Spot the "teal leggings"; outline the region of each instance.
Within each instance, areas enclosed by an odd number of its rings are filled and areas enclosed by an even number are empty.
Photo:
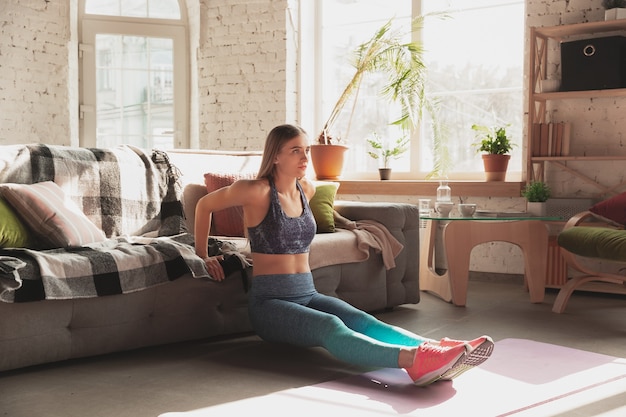
[[[341,361],[361,366],[398,368],[398,355],[402,347],[417,346],[426,340],[401,328],[387,324],[339,299],[321,294],[316,291],[311,273],[278,275],[264,275],[253,278],[249,294],[249,313],[253,329],[261,338],[269,342],[284,343],[306,347],[322,346]]]

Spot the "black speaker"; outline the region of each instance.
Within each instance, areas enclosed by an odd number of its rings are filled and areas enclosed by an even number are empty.
[[[610,36],[606,37],[565,42],[561,42],[561,91],[596,90],[618,88],[626,88],[626,36]]]

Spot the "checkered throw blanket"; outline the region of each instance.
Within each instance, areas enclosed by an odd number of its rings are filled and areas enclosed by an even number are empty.
[[[126,145],[108,149],[71,147],[36,144],[3,146],[0,158],[0,183],[12,183],[29,184],[47,181],[53,181],[62,188],[66,196],[72,199],[89,219],[109,237],[154,233],[161,237],[185,232],[184,216],[181,202],[182,190],[178,170],[170,163],[166,153],[154,150],[150,155],[140,149]]]
[[[86,246],[47,250],[17,249],[0,249],[0,301],[19,302],[52,299],[84,298],[133,292],[171,281],[190,273],[195,277],[208,277],[203,261],[195,255],[192,235],[187,233],[181,200],[182,192],[178,170],[171,165],[165,152],[153,151],[150,156],[139,149],[127,146],[107,150],[43,145],[5,146],[0,158],[0,182],[33,183],[44,181],[54,181],[73,199],[89,218],[105,232],[109,240]]]
[[[195,255],[192,235],[186,233],[174,236],[151,238],[137,236],[119,237],[85,246],[40,251],[27,249],[0,250],[0,300],[6,302],[26,302],[30,301],[87,298],[110,295],[131,293],[175,280],[188,273],[197,278],[209,278],[203,260]]]

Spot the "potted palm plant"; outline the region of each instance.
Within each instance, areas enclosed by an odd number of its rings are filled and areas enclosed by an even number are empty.
[[[397,125],[404,131],[409,132],[416,127],[421,117],[424,105],[425,67],[422,56],[423,50],[419,42],[405,40],[405,32],[392,30],[393,18],[379,28],[369,40],[356,47],[353,60],[354,72],[334,106],[319,135],[316,143],[311,146],[311,158],[317,179],[336,179],[341,173],[343,166],[343,155],[347,147],[339,142],[333,129],[338,118],[348,104],[352,102],[352,108],[345,137],[349,137],[349,129],[356,102],[363,78],[369,74],[383,74],[387,81],[381,92],[381,96],[399,105],[401,115],[391,123]],[[424,16],[419,16],[413,20],[411,30],[416,31],[423,25]],[[325,162],[336,161],[342,166],[326,167]],[[330,151],[340,156],[329,156]]]
[[[368,151],[368,155],[374,159],[381,159],[381,166],[379,169],[380,180],[389,180],[391,175],[391,168],[389,165],[391,159],[396,159],[409,149],[410,138],[405,134],[392,143],[381,139],[375,132],[372,138],[366,139],[372,150]]]
[[[476,136],[479,141],[473,144],[477,149],[478,152],[483,152],[482,157],[487,181],[504,181],[510,158],[510,152],[514,145],[507,135],[506,126],[489,127],[475,124],[471,128],[476,132]]]

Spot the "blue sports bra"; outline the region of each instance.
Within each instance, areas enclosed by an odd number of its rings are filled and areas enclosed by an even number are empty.
[[[296,254],[308,252],[316,231],[316,224],[305,194],[299,182],[295,183],[300,193],[303,209],[302,214],[297,217],[290,217],[285,214],[280,204],[278,193],[272,180],[268,178],[270,186],[270,203],[268,211],[264,219],[256,227],[248,227],[248,235],[251,251],[256,253],[271,254]]]

